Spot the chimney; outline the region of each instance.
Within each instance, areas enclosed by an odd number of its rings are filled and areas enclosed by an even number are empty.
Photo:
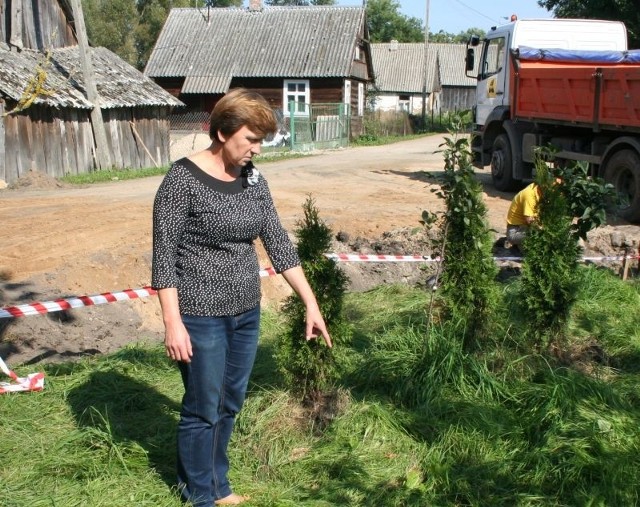
[[[251,12],[258,12],[263,10],[262,1],[263,0],[249,0],[249,5],[248,10]]]
[[[399,44],[398,40],[393,39],[393,40],[390,41],[390,46],[389,50],[392,51],[397,51],[399,48],[398,44]]]

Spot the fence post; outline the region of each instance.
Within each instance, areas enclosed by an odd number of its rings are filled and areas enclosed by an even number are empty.
[[[290,101],[288,107],[289,105],[290,127],[291,150],[294,151],[296,150],[296,144],[295,121],[295,116],[293,113],[295,105],[293,101]]]

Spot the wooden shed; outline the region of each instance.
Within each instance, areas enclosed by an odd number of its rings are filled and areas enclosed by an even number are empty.
[[[70,9],[66,0],[1,0],[0,21],[3,38],[0,44],[0,178],[10,184],[30,170],[36,170],[55,177],[92,171],[97,167],[91,113],[94,107],[86,98],[85,81],[81,69],[79,49],[75,42]],[[106,48],[90,48],[95,80],[112,166],[118,168],[139,168],[169,164],[169,115],[172,107],[183,106],[181,102]]]
[[[477,80],[466,75],[465,68],[466,48],[465,44],[433,43],[429,45],[438,53],[438,67],[440,78],[441,87],[440,100],[441,109],[448,112],[470,110],[475,102],[475,97]]]
[[[465,75],[465,62],[466,46],[462,44],[430,43],[426,45],[426,62],[425,62],[425,43],[400,43],[393,41],[389,43],[375,43],[371,44],[373,67],[376,76],[375,85],[377,100],[374,109],[404,111],[416,114],[422,109],[422,88],[426,84],[427,103],[426,108],[429,113],[451,112],[470,109],[474,103],[476,80]]]

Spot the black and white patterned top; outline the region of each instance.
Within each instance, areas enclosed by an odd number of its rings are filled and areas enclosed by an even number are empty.
[[[181,314],[208,316],[236,315],[257,306],[260,301],[260,279],[258,259],[253,242],[259,236],[277,273],[301,264],[297,252],[278,218],[266,180],[250,167],[249,185],[242,176],[231,182],[225,182],[212,177],[200,169],[189,159],[183,158],[173,163],[157,191],[153,211],[153,243],[152,286],[156,289],[177,287]]]

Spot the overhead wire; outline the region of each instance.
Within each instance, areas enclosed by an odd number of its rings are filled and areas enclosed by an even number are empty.
[[[471,7],[460,0],[455,0],[455,2],[459,4],[466,9],[473,12],[479,16],[480,16],[488,20],[493,23],[496,22],[496,19],[488,16],[482,12],[475,9],[475,8]]]

